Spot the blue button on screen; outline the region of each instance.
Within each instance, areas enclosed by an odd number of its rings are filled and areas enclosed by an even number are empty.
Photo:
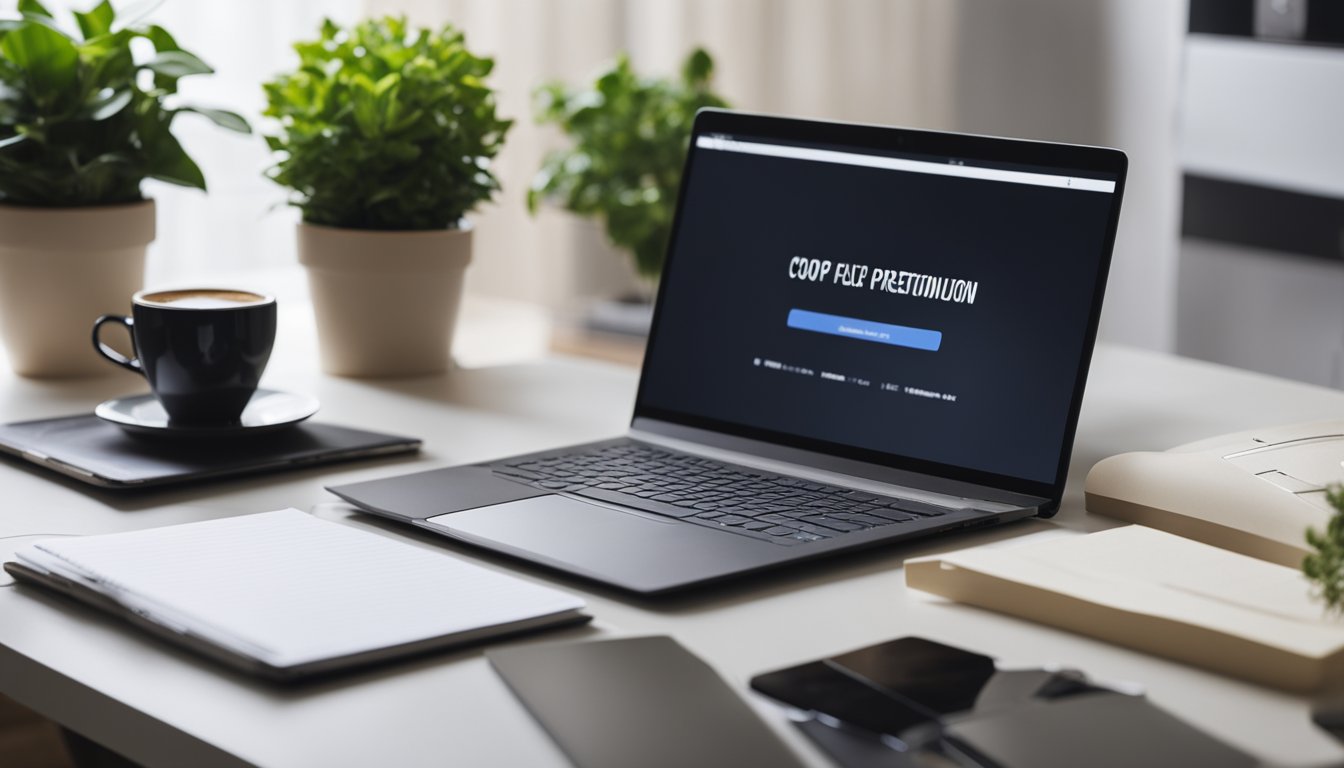
[[[943,333],[936,331],[876,322],[791,308],[788,317],[787,325],[792,328],[840,336],[885,344],[929,351],[938,351]]]

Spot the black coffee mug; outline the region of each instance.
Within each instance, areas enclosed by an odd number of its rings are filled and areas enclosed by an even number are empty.
[[[110,361],[144,376],[172,423],[199,425],[238,423],[245,407],[252,397],[271,354],[277,326],[277,310],[275,298],[247,291],[218,289],[141,291],[133,297],[132,317],[104,314],[93,325],[92,338],[95,349]],[[129,359],[100,341],[101,326],[110,322],[123,324],[131,334],[135,357]]]

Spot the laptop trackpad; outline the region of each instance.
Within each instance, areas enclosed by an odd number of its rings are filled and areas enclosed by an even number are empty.
[[[557,495],[548,495],[430,517],[424,523],[460,539],[501,552],[524,557],[572,573],[605,581],[639,592],[654,592],[686,585],[776,562],[790,553],[791,548],[642,513],[621,511]]]

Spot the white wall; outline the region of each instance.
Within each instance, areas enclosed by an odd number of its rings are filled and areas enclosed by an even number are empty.
[[[1344,387],[1344,270],[1338,262],[1187,237],[1182,244],[1180,263],[1180,302],[1178,306],[1178,350],[1180,354],[1327,386]]]
[[[1181,154],[1184,168],[1199,176],[1339,200],[1344,197],[1344,99],[1339,98],[1344,78],[1344,53],[1337,47],[1287,44],[1193,34],[1187,42]],[[1339,240],[1333,258],[1309,257],[1189,237],[1181,243],[1177,348],[1178,353],[1334,387],[1344,386],[1344,263],[1344,240]],[[1261,226],[1291,226],[1266,214]]]
[[[1185,89],[1182,110],[1181,159],[1188,171],[1206,176],[1336,198],[1344,198],[1344,96],[1344,55],[1338,47],[1278,43],[1208,35],[1191,35],[1186,45]]]
[[[1011,2],[957,0],[953,37],[957,58],[955,76],[949,87],[953,102],[951,122],[957,130],[1113,146],[1128,152],[1130,167],[1100,335],[1112,341],[1165,350],[1174,347],[1177,236],[1179,228],[1179,169],[1176,146],[1176,123],[1181,55],[1187,12],[1185,0],[1015,0]]]

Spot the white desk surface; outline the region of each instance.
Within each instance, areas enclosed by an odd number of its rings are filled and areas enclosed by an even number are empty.
[[[905,590],[902,559],[1063,527],[1092,530],[1113,524],[1082,509],[1082,478],[1094,462],[1117,451],[1154,449],[1259,425],[1337,417],[1344,408],[1344,393],[1158,354],[1102,346],[1094,361],[1065,500],[1058,517],[842,558],[660,602],[642,601],[348,513],[322,487],[620,434],[628,421],[637,377],[633,370],[568,359],[453,372],[450,376],[386,382],[325,378],[314,371],[311,339],[300,334],[282,337],[264,385],[314,393],[323,403],[320,420],[424,437],[423,454],[138,495],[97,491],[8,462],[0,463],[0,558],[35,534],[87,534],[131,529],[295,506],[583,593],[597,622],[592,628],[562,631],[537,638],[549,640],[668,633],[714,666],[812,765],[829,765],[772,707],[746,688],[752,674],[900,636],[919,635],[990,654],[1010,665],[1073,665],[1102,680],[1140,682],[1158,704],[1240,747],[1279,764],[1326,764],[1344,761],[1344,749],[1309,722],[1307,700],[1070,634]],[[251,681],[158,643],[112,620],[9,586],[0,588],[0,692],[148,766],[254,764],[268,766],[564,765],[564,757],[489,669],[480,649],[437,655],[291,690]],[[119,372],[109,379],[53,384],[0,375],[0,421],[85,412],[101,399],[135,391],[143,385]]]

